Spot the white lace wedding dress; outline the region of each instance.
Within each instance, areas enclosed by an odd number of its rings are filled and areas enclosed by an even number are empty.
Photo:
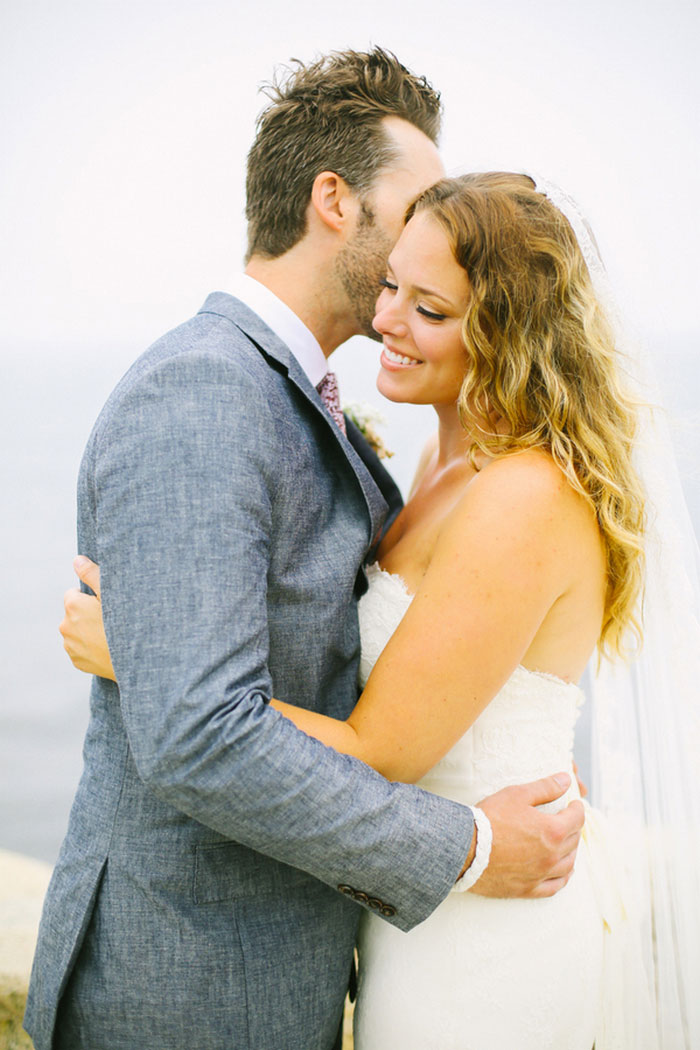
[[[363,916],[359,945],[360,979],[355,1019],[355,1050],[590,1050],[604,1045],[600,1035],[603,1008],[604,905],[589,836],[579,851],[575,873],[560,894],[545,900],[498,900],[453,891],[427,920],[406,935],[370,913]],[[518,668],[470,729],[419,783],[424,789],[471,805],[504,786],[531,781],[560,770],[571,770],[574,726],[583,697],[578,687],[553,676]],[[412,600],[401,578],[373,566],[369,570],[370,588],[359,604],[362,651],[362,685]],[[574,781],[561,806],[578,792]]]

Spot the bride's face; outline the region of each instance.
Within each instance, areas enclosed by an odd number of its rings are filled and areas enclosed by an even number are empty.
[[[445,233],[427,211],[419,211],[407,224],[390,256],[384,286],[377,302],[373,327],[382,337],[384,346],[377,386],[382,394],[392,401],[424,404],[455,404],[465,375],[467,359],[461,335],[461,324],[468,303],[469,283],[464,271],[455,260]]]

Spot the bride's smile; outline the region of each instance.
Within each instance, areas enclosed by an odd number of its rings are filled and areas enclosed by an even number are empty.
[[[377,383],[379,391],[390,400],[423,404],[456,404],[467,367],[468,360],[461,334],[461,327],[469,296],[469,280],[455,259],[445,232],[428,213],[417,213],[406,225],[390,257],[381,293],[378,298],[373,326],[383,337],[384,348],[380,360],[381,368]]]
[[[398,352],[394,350],[386,343],[385,344],[381,359],[382,366],[391,369],[398,366],[402,367],[411,366],[422,364],[420,360]]]

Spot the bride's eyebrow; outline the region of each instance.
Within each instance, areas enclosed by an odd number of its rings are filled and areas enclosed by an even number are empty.
[[[422,286],[412,285],[410,290],[421,295],[426,295],[439,300],[446,305],[450,307],[454,307],[454,303],[452,301],[433,289],[426,288]],[[387,271],[393,276],[395,276],[390,260],[387,260]]]
[[[432,298],[437,299],[449,306],[454,306],[451,300],[435,290],[427,288],[421,286],[413,285],[411,289],[421,295],[426,295]]]

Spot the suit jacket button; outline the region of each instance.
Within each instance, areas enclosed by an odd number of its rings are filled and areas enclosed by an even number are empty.
[[[384,904],[381,908],[381,915],[385,917],[392,917],[396,915],[396,908],[390,905]]]
[[[370,898],[368,902],[369,908],[373,910],[381,910],[383,903],[380,899],[374,898]]]
[[[369,898],[367,894],[361,891],[357,891],[355,894],[355,900],[359,903],[365,905],[369,904]]]
[[[354,898],[355,896],[355,890],[350,886],[346,884],[340,884],[336,887],[340,893],[349,897]]]

